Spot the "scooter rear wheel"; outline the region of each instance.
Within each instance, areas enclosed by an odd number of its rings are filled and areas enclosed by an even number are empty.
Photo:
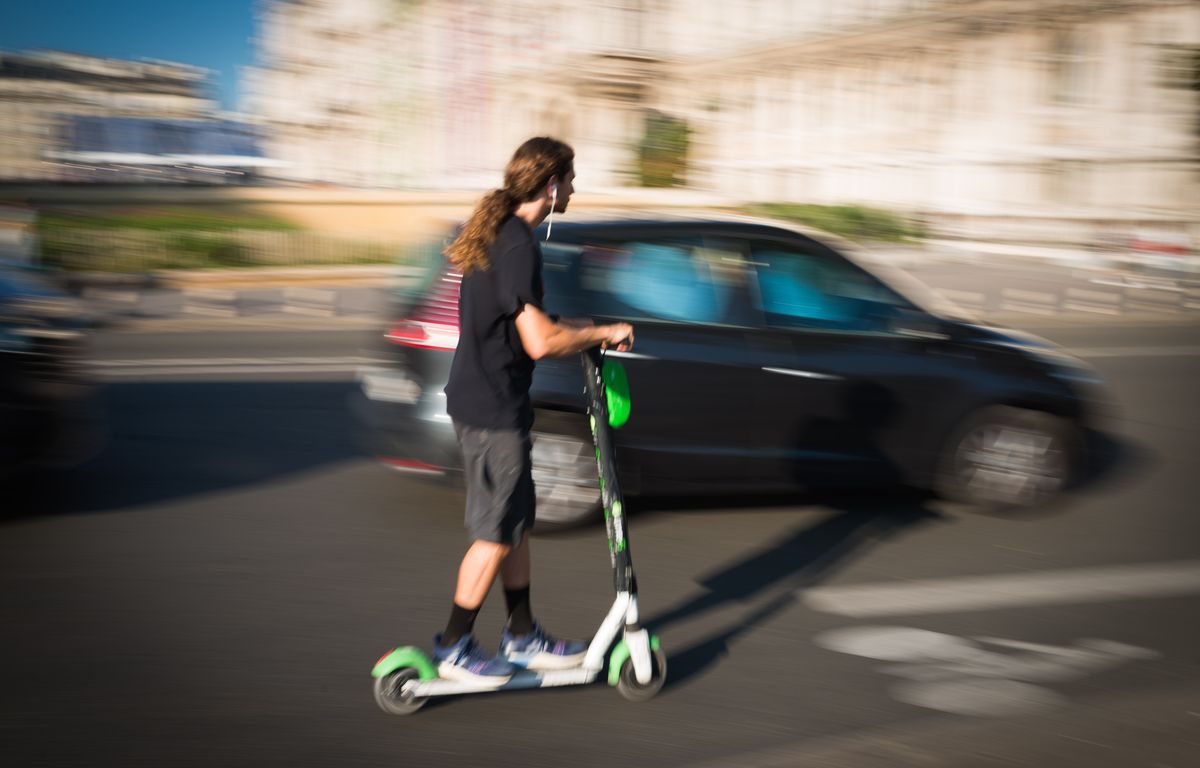
[[[381,709],[389,714],[398,715],[407,715],[417,712],[426,702],[428,697],[417,697],[403,692],[402,687],[406,681],[419,679],[419,671],[412,667],[404,667],[374,680],[374,697]]]
[[[646,701],[654,697],[664,685],[667,672],[667,662],[665,653],[660,649],[652,649],[651,653],[652,671],[651,679],[644,684],[638,682],[636,676],[632,659],[626,659],[622,665],[616,688],[619,693],[627,700],[635,702],[641,702]]]

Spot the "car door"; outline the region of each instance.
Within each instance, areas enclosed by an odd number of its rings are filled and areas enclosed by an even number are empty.
[[[633,406],[630,420],[617,434],[618,450],[625,463],[633,467],[642,485],[663,491],[725,486],[740,476],[746,434],[739,413],[753,355],[746,342],[745,328],[735,322],[748,303],[747,278],[740,254],[717,250],[693,233],[674,234],[649,231],[590,242],[581,255],[579,283],[595,321],[627,320],[635,326],[636,342],[632,352],[609,352],[627,368]]]
[[[761,458],[746,474],[764,484],[775,482],[805,487],[833,484],[904,480],[907,452],[922,444],[917,439],[926,415],[946,385],[943,335],[934,330],[913,331],[920,324],[903,322],[905,317],[928,317],[872,275],[815,240],[754,237],[745,242],[755,284],[751,297],[763,316],[763,328],[749,342],[756,356],[755,393],[764,406],[746,418],[753,427],[754,453]]]

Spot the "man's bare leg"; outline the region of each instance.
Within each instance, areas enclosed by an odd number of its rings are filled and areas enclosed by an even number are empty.
[[[529,607],[529,587],[531,572],[529,539],[526,533],[517,546],[478,540],[472,543],[461,562],[457,581],[452,614],[443,637],[443,643],[452,643],[472,631],[474,621],[499,573],[501,577],[511,622],[516,611],[516,626],[519,631],[526,632],[532,630],[532,618]]]
[[[464,556],[460,566],[454,600],[457,605],[467,609],[476,610],[481,607],[503,563],[514,549],[509,545],[476,540],[470,547]]]

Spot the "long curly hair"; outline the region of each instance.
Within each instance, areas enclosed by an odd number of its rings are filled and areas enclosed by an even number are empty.
[[[465,276],[475,269],[487,270],[490,266],[487,250],[495,241],[501,223],[522,204],[536,198],[552,177],[563,179],[573,168],[574,150],[564,142],[548,137],[534,137],[520,145],[506,166],[504,174],[504,186],[485,195],[479,202],[456,239],[446,248],[445,253],[450,263]]]

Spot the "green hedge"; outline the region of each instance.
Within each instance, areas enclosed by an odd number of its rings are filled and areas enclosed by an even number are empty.
[[[404,250],[392,242],[357,240],[311,232],[279,232],[240,230],[215,232],[199,230],[186,231],[106,228],[88,229],[69,227],[42,231],[40,238],[41,260],[47,266],[72,271],[95,271],[137,273],[157,270],[252,267],[284,267],[395,263],[403,259]]]
[[[855,205],[823,205],[780,203],[764,203],[747,206],[746,213],[796,222],[856,241],[878,241],[901,242],[924,238],[924,230],[919,223],[887,210]]]
[[[233,230],[278,231],[296,231],[301,228],[284,220],[239,209],[224,207],[191,208],[146,206],[102,214],[57,210],[42,212],[38,219],[38,229],[40,234],[70,229],[90,230],[111,229],[183,232],[219,232]]]
[[[290,233],[299,229],[288,222],[234,208],[187,208],[146,206],[104,213],[53,210],[42,212],[36,223],[42,263],[62,269],[137,272],[159,269],[252,266],[261,258],[261,248],[252,248],[254,233]]]

